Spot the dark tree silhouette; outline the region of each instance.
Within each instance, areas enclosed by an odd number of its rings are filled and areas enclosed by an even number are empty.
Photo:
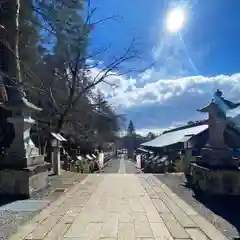
[[[128,136],[132,136],[135,135],[135,127],[132,121],[133,120],[130,120],[127,130],[127,134]]]

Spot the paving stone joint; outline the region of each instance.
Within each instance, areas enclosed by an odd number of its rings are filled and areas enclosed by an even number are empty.
[[[174,193],[165,185],[151,174],[124,174],[124,165],[121,165],[121,171],[117,174],[93,174],[88,176],[83,183],[76,184],[73,188],[66,192],[58,199],[27,223],[19,228],[16,234],[11,237],[10,240],[25,240],[29,239],[36,240],[104,240],[176,240],[180,239],[193,240],[226,240],[226,237],[219,232],[214,226],[202,217],[192,208]]]

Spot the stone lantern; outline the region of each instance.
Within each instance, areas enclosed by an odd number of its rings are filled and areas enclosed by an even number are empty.
[[[31,114],[40,112],[42,109],[29,102],[26,98],[24,92],[18,89],[10,94],[10,100],[0,106],[12,112],[12,116],[6,120],[13,125],[14,131],[14,138],[9,148],[7,149],[5,157],[0,161],[0,194],[31,196],[35,192],[45,188],[48,184],[48,164],[44,160],[44,155],[40,155],[40,150],[34,144],[31,139],[30,134],[31,127],[35,122],[35,120],[31,118]]]
[[[199,111],[208,114],[208,139],[205,145],[200,152],[200,156],[196,156],[196,161],[189,164],[188,179],[195,192],[199,194],[216,195],[240,195],[240,177],[239,158],[234,156],[234,150],[230,142],[226,141],[225,133],[231,129],[231,123],[226,116],[226,111],[237,108],[240,104],[232,102],[223,98],[221,90],[217,90],[212,101],[208,105],[203,108],[199,109]],[[236,129],[230,133],[240,139],[239,131]]]

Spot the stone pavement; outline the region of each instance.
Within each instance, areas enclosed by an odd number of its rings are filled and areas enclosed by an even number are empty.
[[[138,175],[121,173],[119,174],[93,174],[88,176],[82,184],[77,184],[51,205],[45,209],[31,221],[19,228],[19,231],[9,239],[14,240],[28,239],[39,240],[140,240],[181,240],[179,239],[205,240],[209,239],[216,240],[221,240],[226,239],[215,227],[202,217],[193,209],[167,187],[151,174],[144,174]],[[124,171],[123,164],[120,172]]]
[[[121,157],[120,155],[120,160],[119,173],[126,173],[126,169],[125,164],[124,155],[122,155]]]

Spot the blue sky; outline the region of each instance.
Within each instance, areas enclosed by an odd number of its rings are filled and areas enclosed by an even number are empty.
[[[113,89],[108,85],[102,83],[98,86],[117,111],[125,114],[128,119],[132,119],[137,129],[141,132],[153,131],[158,132],[169,127],[181,125],[190,120],[196,120],[207,117],[197,112],[197,108],[202,107],[211,99],[214,91],[219,88],[223,91],[226,98],[236,101],[240,101],[240,21],[239,14],[240,0],[210,0],[175,1],[143,0],[92,0],[91,5],[97,9],[94,16],[93,21],[99,20],[113,15],[122,16],[95,26],[90,39],[90,52],[111,45],[109,51],[95,57],[94,60],[101,60],[103,65],[107,65],[112,60],[113,56],[119,56],[130,43],[134,35],[137,40],[135,48],[141,53],[141,60],[137,59],[124,63],[124,70],[134,68],[140,70],[154,62],[155,64],[143,72],[137,72],[118,75],[119,71],[115,71],[107,81],[117,84],[117,88]],[[166,13],[174,7],[184,8],[186,15],[185,25],[179,33],[169,33],[166,29]],[[96,67],[93,71],[94,75],[101,70]]]

